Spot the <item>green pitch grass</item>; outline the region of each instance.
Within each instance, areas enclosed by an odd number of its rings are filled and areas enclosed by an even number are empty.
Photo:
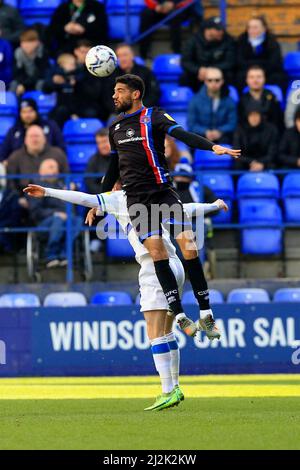
[[[170,449],[300,449],[300,376],[229,376],[185,377],[181,382],[187,398],[179,407],[159,412],[146,413],[142,409],[152,403],[154,396],[152,391],[159,392],[157,378],[140,378],[39,379],[0,379],[0,449]],[[117,392],[120,398],[108,398]],[[144,398],[135,397],[143,392]]]

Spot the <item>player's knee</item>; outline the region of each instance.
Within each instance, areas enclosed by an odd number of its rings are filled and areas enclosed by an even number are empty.
[[[198,257],[198,251],[195,249],[183,249],[182,252],[182,254],[185,260],[189,260]]]
[[[150,255],[151,255],[153,261],[159,261],[164,259],[168,259],[168,253],[164,250],[157,249],[153,249],[150,251]]]

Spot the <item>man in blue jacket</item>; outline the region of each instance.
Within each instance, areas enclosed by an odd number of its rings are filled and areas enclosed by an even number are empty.
[[[234,130],[237,124],[237,111],[235,102],[228,94],[228,90],[224,83],[223,73],[219,68],[207,68],[205,82],[201,89],[193,98],[190,103],[188,111],[188,125],[189,131],[199,134],[216,143],[226,143],[231,144]]]

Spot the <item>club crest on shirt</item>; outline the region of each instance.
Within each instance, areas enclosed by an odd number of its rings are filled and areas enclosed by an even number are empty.
[[[148,123],[152,120],[151,119],[149,116],[143,116],[142,118],[141,116],[140,123],[148,124],[146,123]]]
[[[129,137],[129,138],[134,136],[135,134],[135,130],[131,128],[130,128],[126,130],[126,136]]]

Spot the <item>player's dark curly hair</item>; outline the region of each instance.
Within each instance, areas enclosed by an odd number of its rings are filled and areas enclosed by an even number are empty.
[[[130,90],[135,91],[140,91],[140,98],[143,99],[145,91],[145,86],[144,82],[139,76],[131,74],[125,74],[125,75],[117,77],[115,82],[117,83],[121,83],[127,85]]]

